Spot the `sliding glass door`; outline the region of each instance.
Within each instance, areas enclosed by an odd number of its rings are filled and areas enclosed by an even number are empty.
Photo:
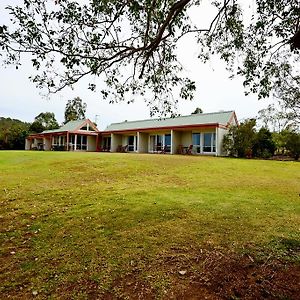
[[[216,152],[216,134],[214,133],[204,133],[203,136],[203,152],[205,153],[209,153]]]
[[[160,135],[150,135],[150,148],[149,148],[151,152],[162,152],[162,151],[166,152],[170,152],[171,150],[171,134],[167,134],[163,135],[162,134]]]
[[[133,152],[136,151],[136,136],[128,136],[128,150],[129,152]]]
[[[216,151],[216,134],[211,132],[207,133],[193,133],[192,136],[194,149],[196,150],[196,153],[215,153]]]

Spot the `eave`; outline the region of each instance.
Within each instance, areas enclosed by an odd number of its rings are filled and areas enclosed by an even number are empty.
[[[211,123],[209,124],[194,124],[190,125],[170,126],[157,127],[141,128],[126,129],[120,130],[116,130],[102,131],[101,130],[100,135],[111,134],[131,133],[136,132],[144,132],[163,131],[178,130],[182,131],[187,130],[196,130],[200,128],[203,129],[224,128],[226,130],[227,126],[222,124],[216,123]]]

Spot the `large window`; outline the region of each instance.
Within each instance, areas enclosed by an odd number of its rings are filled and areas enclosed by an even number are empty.
[[[76,151],[77,150],[87,150],[87,136],[85,135],[77,135]]]
[[[216,134],[214,133],[204,133],[203,136],[203,152],[216,152]]]
[[[193,143],[193,147],[196,151],[196,153],[211,153],[216,152],[216,134],[214,133],[193,133],[192,136]]]
[[[77,138],[75,134],[70,134],[69,139],[69,150],[75,150],[75,143],[76,145],[76,150],[87,150],[87,136],[85,135],[77,135]]]
[[[149,148],[151,152],[159,152],[163,151],[166,152],[170,152],[171,150],[171,134],[166,134],[164,135],[150,135],[150,148]]]
[[[58,146],[62,146],[66,144],[66,136],[54,136],[53,139],[53,145]]]
[[[163,135],[151,135],[150,138],[150,148],[152,152],[155,152],[162,151],[163,147]]]

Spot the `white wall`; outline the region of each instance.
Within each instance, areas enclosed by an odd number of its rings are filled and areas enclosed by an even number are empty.
[[[149,134],[147,133],[138,132],[138,147],[137,151],[140,153],[148,153],[148,146]]]
[[[218,131],[218,155],[222,156],[226,156],[227,154],[228,153],[224,152],[222,148],[223,148],[223,142],[224,134],[225,136],[228,132],[228,130],[227,129],[219,128]]]
[[[121,145],[122,145],[122,135],[118,134],[111,134],[111,152],[116,152],[118,146]]]
[[[50,138],[46,138],[42,139],[45,141],[43,141],[44,145],[44,150],[46,151],[50,151],[51,149],[52,139]]]
[[[179,146],[180,145],[182,144],[181,137],[181,132],[177,132],[179,131],[172,130],[171,133],[171,154],[176,154]]]
[[[181,141],[183,145],[184,146],[188,146],[192,144],[192,132],[190,131],[184,131],[183,133],[182,131],[181,137]]]
[[[96,136],[88,136],[87,138],[88,146],[88,147],[87,151],[96,151],[97,147],[96,146]]]
[[[31,148],[32,141],[28,139],[25,139],[25,150],[30,150]]]

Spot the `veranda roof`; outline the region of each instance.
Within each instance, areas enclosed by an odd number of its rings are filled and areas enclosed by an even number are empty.
[[[73,121],[69,121],[69,122],[65,124],[61,127],[57,129],[51,130],[46,130],[42,132],[42,134],[51,133],[65,132],[70,131],[74,131],[82,124],[87,120],[75,120]]]
[[[222,111],[220,112],[210,113],[194,114],[186,116],[181,116],[173,118],[157,119],[153,119],[134,121],[127,121],[119,123],[113,123],[106,128],[104,132],[109,131],[107,132],[118,131],[140,129],[155,128],[159,129],[159,128],[188,126],[197,125],[201,126],[205,125],[220,124],[226,126],[230,121],[232,117],[235,117],[235,111]]]

